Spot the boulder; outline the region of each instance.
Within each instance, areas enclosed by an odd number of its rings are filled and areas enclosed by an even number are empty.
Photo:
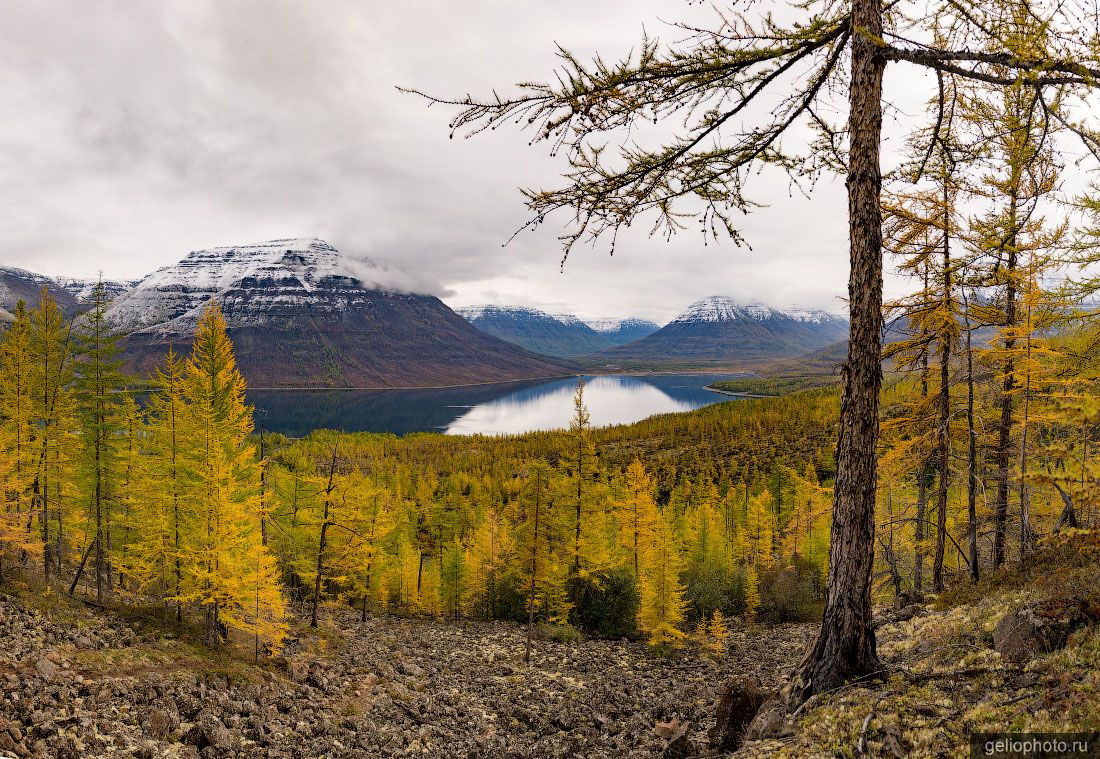
[[[908,607],[915,605],[921,605],[925,603],[925,597],[922,592],[914,589],[906,589],[897,594],[893,600],[893,607],[895,611],[900,611]]]
[[[683,730],[683,724],[675,717],[667,722],[657,722],[654,726],[654,732],[657,736],[666,740],[670,740],[674,736]]]
[[[726,685],[718,701],[716,723],[710,732],[711,743],[721,752],[735,751],[739,748],[745,736],[746,730],[768,697],[757,681],[751,678],[735,678]]]
[[[163,709],[154,707],[146,710],[142,716],[140,723],[143,733],[148,737],[160,741],[166,740],[178,724],[178,719],[174,722],[172,716]]]
[[[289,658],[286,664],[288,677],[293,681],[299,683],[305,682],[310,677],[310,666],[308,662],[298,658]]]
[[[691,725],[690,721],[681,722],[675,718],[667,723],[657,723],[655,731],[659,736],[667,739],[667,743],[661,755],[664,759],[682,759],[696,755],[695,749],[688,736]]]
[[[34,665],[35,670],[39,676],[48,681],[53,679],[56,675],[58,671],[57,665],[46,658],[39,658]]]
[[[780,697],[773,697],[763,704],[745,730],[744,739],[746,741],[788,737],[794,733],[794,727],[790,720],[786,701]]]
[[[201,712],[194,726],[185,736],[185,741],[201,750],[211,748],[219,752],[225,752],[231,750],[236,742],[233,735],[217,717],[209,712]]]
[[[0,731],[0,750],[13,755],[18,749],[19,745],[13,738],[7,730]]]
[[[993,632],[994,649],[1006,660],[1019,663],[1027,662],[1039,654],[1048,653],[1059,649],[1065,645],[1070,633],[1085,620],[1072,611],[1061,610],[1048,605],[1029,603],[1010,611],[1001,618]]]

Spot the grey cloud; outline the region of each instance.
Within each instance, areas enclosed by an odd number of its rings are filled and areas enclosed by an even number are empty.
[[[662,27],[658,18],[706,17],[708,8],[658,0],[517,2],[506,0],[300,3],[295,0],[156,0],[138,3],[103,0],[51,0],[40,3],[7,3],[0,12],[0,107],[11,116],[0,128],[0,261],[58,275],[135,277],[177,260],[190,250],[283,237],[321,236],[360,260],[387,262],[386,283],[430,291],[457,305],[474,302],[517,302],[588,315],[640,315],[666,321],[689,302],[716,291],[781,305],[795,302],[837,310],[846,279],[843,185],[824,186],[814,200],[790,199],[783,176],[759,176],[760,196],[772,206],[744,220],[754,251],[711,245],[687,233],[668,243],[628,234],[615,257],[579,249],[561,274],[556,230],[548,226],[500,246],[527,217],[516,187],[552,184],[562,166],[528,144],[527,134],[504,131],[475,140],[448,140],[447,113],[394,90],[397,83],[452,95],[506,88],[514,81],[547,77],[555,67],[554,41],[585,54],[622,55],[638,42],[643,26],[666,37],[680,36]]]

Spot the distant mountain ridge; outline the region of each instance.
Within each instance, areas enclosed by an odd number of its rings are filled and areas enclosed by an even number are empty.
[[[222,307],[243,374],[254,387],[423,387],[494,382],[566,375],[573,371],[570,365],[530,353],[475,329],[435,297],[365,285],[362,280],[346,273],[350,267],[336,248],[316,238],[274,240],[252,245],[221,247],[192,252],[179,262],[154,272],[119,297],[107,312],[107,320],[125,336],[121,342],[131,371],[148,372],[159,364],[170,345],[186,350],[198,318],[207,303],[215,299]],[[359,269],[372,264],[359,261]]]
[[[781,309],[755,303],[743,304],[728,296],[715,295],[699,300],[658,331],[637,341],[601,352],[598,358],[610,363],[637,364],[665,361],[697,366],[749,364],[771,359],[803,355],[847,338],[849,322],[843,317],[820,310],[797,307]]]
[[[458,313],[468,320],[471,325],[484,333],[543,355],[566,358],[587,355],[609,347],[609,341],[575,317],[556,316],[534,308],[488,306],[467,307],[458,309]]]
[[[513,306],[479,305],[458,308],[458,312],[481,331],[540,354],[564,358],[580,358],[635,339],[635,335],[643,335],[658,330],[657,324],[638,319],[603,319],[590,322],[571,314],[551,314],[535,308]]]
[[[29,307],[34,307],[38,302],[42,288],[46,288],[64,313],[70,316],[80,311],[86,303],[98,279],[91,279],[47,276],[16,267],[0,266],[0,319],[10,320],[19,300],[23,300]],[[135,285],[136,281],[129,282],[125,281],[103,280],[109,297],[113,298]]]
[[[222,308],[246,378],[257,387],[431,387],[565,376],[578,370],[577,361],[588,367],[666,368],[750,365],[813,353],[847,338],[848,321],[839,315],[801,307],[782,309],[715,295],[696,302],[664,327],[643,319],[583,319],[571,314],[551,314],[530,307],[468,306],[455,313],[436,297],[378,285],[386,268],[356,258],[353,266],[336,248],[317,238],[297,238],[198,250],[138,281],[104,281],[113,300],[106,319],[121,334],[128,369],[145,374],[157,366],[170,346],[186,351],[201,310],[214,299]],[[96,280],[46,276],[13,267],[0,267],[0,318],[9,319],[19,299],[33,306],[45,286],[65,313],[75,316],[85,308]]]
[[[659,330],[661,326],[650,320],[635,318],[605,318],[601,319],[589,319],[584,322],[594,330],[608,338],[615,345],[623,345],[643,338]]]

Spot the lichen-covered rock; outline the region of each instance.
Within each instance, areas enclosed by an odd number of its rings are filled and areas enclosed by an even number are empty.
[[[217,716],[212,713],[204,711],[200,714],[196,723],[188,732],[185,737],[186,742],[202,750],[209,747],[219,751],[228,751],[234,748],[238,737],[231,733]]]
[[[778,696],[770,699],[763,704],[746,729],[744,737],[744,741],[754,741],[785,737],[794,733],[794,727],[791,722],[786,700]]]
[[[1082,621],[1077,614],[1034,604],[1026,604],[1006,613],[995,627],[993,633],[994,649],[1009,661],[1024,663],[1041,654],[1055,651],[1065,645],[1069,635]]]
[[[362,624],[354,612],[331,608],[323,645],[305,633],[282,662],[268,661],[257,666],[223,655],[207,663],[202,649],[148,627],[136,631],[79,605],[65,608],[66,619],[32,611],[10,597],[0,599],[0,715],[14,731],[0,730],[0,755],[46,757],[122,756],[199,759],[207,757],[352,758],[405,755],[554,757],[689,756],[709,753],[701,741],[713,724],[722,685],[740,676],[774,683],[799,660],[814,631],[809,625],[733,629],[724,656],[715,661],[698,659],[690,648],[670,658],[656,656],[642,643],[626,641],[537,642],[530,664],[523,663],[524,628],[509,623],[442,623],[377,616]],[[40,659],[58,667],[48,681],[35,668]],[[677,728],[663,737],[653,730],[657,722]]]
[[[925,603],[925,597],[922,592],[914,589],[906,589],[897,594],[893,600],[892,604],[894,611],[899,611],[913,605],[921,605]]]
[[[310,666],[309,662],[298,658],[289,658],[286,663],[287,674],[290,679],[297,683],[302,683],[306,682],[310,675]]]
[[[46,680],[51,680],[57,675],[58,669],[55,663],[44,657],[39,659],[35,663],[34,668],[39,676]]]
[[[141,727],[146,736],[153,739],[162,741],[167,739],[173,730],[179,726],[178,716],[174,721],[170,714],[162,709],[153,707],[146,710],[141,720]]]

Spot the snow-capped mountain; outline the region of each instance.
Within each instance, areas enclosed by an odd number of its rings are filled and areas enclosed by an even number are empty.
[[[695,302],[670,323],[711,322],[735,321],[741,319],[749,319],[757,321],[780,320],[788,319],[805,323],[825,324],[842,318],[824,311],[794,307],[787,309],[779,309],[756,303],[741,305],[729,296],[713,295]]]
[[[83,279],[64,277],[51,277],[15,267],[0,266],[0,319],[10,319],[18,301],[23,300],[29,308],[36,306],[39,300],[42,288],[46,288],[61,310],[70,316],[81,311],[87,302],[98,279]],[[135,282],[104,280],[108,296],[112,299],[134,286]]]
[[[569,314],[550,314],[535,308],[480,305],[458,308],[458,312],[481,331],[543,355],[570,358],[591,354],[615,345],[608,337],[596,331],[576,316]]]
[[[63,288],[55,279],[19,268],[3,266],[0,270],[0,319],[10,321],[17,304],[22,299],[30,309],[38,303],[42,289],[46,288],[64,313],[71,315],[79,310],[79,304],[74,296]]]
[[[99,278],[81,278],[57,277],[53,278],[61,288],[82,303],[87,303],[92,296],[94,289],[99,282]],[[103,282],[107,298],[113,301],[137,285],[140,280],[105,280]]]
[[[117,331],[128,333],[122,342],[131,371],[148,372],[158,365],[170,345],[184,351],[204,307],[213,299],[222,307],[245,379],[255,387],[410,387],[483,382],[563,375],[569,368],[479,332],[433,296],[380,288],[370,281],[384,270],[368,262],[345,260],[339,251],[321,239],[278,239],[258,244],[195,250],[179,262],[150,274],[114,302],[106,315]]]
[[[613,345],[621,345],[641,339],[659,330],[660,326],[653,321],[636,318],[601,318],[597,319],[585,319],[584,322],[595,331],[609,339]]]
[[[663,328],[637,341],[602,353],[601,358],[625,363],[667,361],[685,364],[732,364],[756,362],[772,358],[801,355],[846,339],[849,324],[845,318],[823,311],[798,307],[780,309],[756,303],[742,304],[729,297],[716,295],[695,302]]]
[[[187,335],[192,329],[204,305],[213,298],[218,298],[227,315],[232,311],[238,320],[263,320],[273,305],[314,305],[324,308],[338,307],[340,301],[328,297],[315,298],[314,292],[322,280],[336,273],[341,259],[337,250],[323,241],[315,239],[282,239],[251,245],[193,251],[177,263],[160,269],[147,276],[114,302],[108,313],[108,319],[117,330],[127,332],[153,327],[162,332]],[[249,309],[238,309],[242,295],[247,292],[252,296]]]

